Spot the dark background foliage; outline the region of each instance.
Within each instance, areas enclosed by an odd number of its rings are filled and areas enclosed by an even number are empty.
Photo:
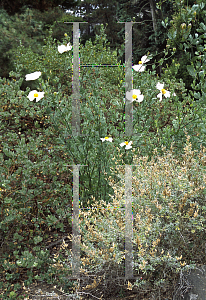
[[[64,9],[68,9],[73,7],[80,3],[80,0],[38,0],[34,1],[28,0],[10,0],[12,1],[5,0],[1,0],[0,3],[0,7],[6,10],[9,15],[13,15],[16,13],[20,13],[22,8],[24,7],[28,7],[32,9],[36,9],[42,12],[47,11],[51,9],[53,9],[61,5]]]

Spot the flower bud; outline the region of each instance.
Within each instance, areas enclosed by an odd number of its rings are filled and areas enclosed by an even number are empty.
[[[65,33],[64,36],[67,37],[67,33]]]
[[[196,11],[194,11],[193,15],[196,16]]]
[[[174,53],[176,50],[176,48],[173,48]]]
[[[190,22],[188,25],[188,28],[191,28],[192,26],[192,24]]]
[[[186,28],[186,24],[184,23],[182,23],[181,26],[182,29],[185,29]]]

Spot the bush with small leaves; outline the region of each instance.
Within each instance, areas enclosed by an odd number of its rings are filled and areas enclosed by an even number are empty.
[[[203,102],[199,101],[189,107],[178,102],[177,88],[184,93],[184,86],[174,78],[157,78],[155,70],[151,71],[138,72],[141,68],[137,67],[134,76],[135,89],[126,94],[127,101],[134,102],[134,131],[137,135],[126,137],[120,136],[124,131],[124,74],[118,65],[115,70],[101,67],[84,68],[80,77],[80,92],[81,136],[72,136],[72,54],[70,37],[64,36],[63,45],[52,38],[52,30],[50,30],[41,53],[34,53],[33,48],[18,47],[16,51],[17,58],[14,71],[10,72],[11,80],[0,79],[0,100],[1,104],[0,133],[0,167],[1,175],[0,198],[1,212],[0,232],[3,243],[1,261],[1,269],[10,285],[26,270],[28,283],[33,280],[33,275],[50,282],[63,280],[63,273],[68,271],[50,258],[46,236],[51,231],[55,231],[64,232],[71,228],[72,210],[72,165],[85,165],[80,168],[80,203],[83,208],[89,199],[91,204],[99,203],[100,207],[110,204],[114,191],[105,178],[105,171],[116,184],[120,179],[114,172],[117,162],[121,158],[120,164],[131,164],[135,154],[141,157],[148,155],[150,160],[156,147],[163,154],[162,143],[168,149],[172,142],[176,142],[175,149],[178,156],[183,152],[184,138],[183,131],[184,127],[198,139],[190,138],[197,150],[200,143],[204,144],[205,131],[198,132],[199,128],[204,128],[205,122],[203,115],[198,114],[201,125],[196,129],[197,123],[195,118]],[[99,220],[100,232],[83,231],[85,237],[90,232],[93,238],[97,237],[103,248],[99,263],[94,256],[94,269],[96,262],[102,265],[111,258],[121,263],[124,248],[116,248],[115,241],[104,233],[104,228],[114,227],[114,234],[122,230],[123,214],[119,213],[119,224],[115,218]],[[86,64],[118,64],[116,52],[111,52],[107,44],[103,26],[100,34],[94,42],[88,41],[84,46],[80,45],[81,63]],[[88,254],[94,255],[95,248],[91,241]],[[142,59],[146,68],[146,60]],[[83,262],[88,264],[88,259]]]
[[[109,289],[117,283],[121,268],[124,277],[125,252],[124,244],[126,225],[131,220],[125,218],[125,209],[130,205],[133,212],[133,250],[134,276],[143,278],[131,284],[131,289],[141,292],[149,287],[154,290],[160,285],[162,291],[172,277],[177,273],[194,267],[197,263],[205,264],[206,259],[204,254],[206,233],[205,229],[206,213],[206,156],[204,147],[198,152],[193,150],[188,135],[183,155],[180,160],[173,154],[173,147],[162,156],[155,150],[151,161],[146,157],[135,156],[132,177],[132,199],[127,199],[125,193],[125,171],[122,166],[114,170],[122,180],[116,183],[109,177],[110,184],[113,188],[115,195],[108,204],[103,201],[94,203],[90,209],[80,211],[80,225],[82,238],[81,249],[82,253],[81,262],[81,271],[88,276],[92,274],[99,274],[106,280],[102,283],[108,290],[104,292],[109,294]]]

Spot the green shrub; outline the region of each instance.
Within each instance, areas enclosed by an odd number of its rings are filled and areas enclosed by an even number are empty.
[[[174,274],[194,267],[195,263],[205,264],[205,257],[204,253],[206,232],[205,233],[206,210],[206,177],[205,169],[206,163],[205,146],[200,150],[199,154],[192,150],[192,146],[189,142],[190,137],[188,135],[184,151],[180,160],[174,155],[172,146],[162,157],[154,150],[154,156],[150,162],[147,157],[134,156],[134,168],[132,180],[133,184],[132,192],[133,222],[133,237],[134,275],[142,278],[131,284],[127,285],[141,292],[149,288],[154,291],[159,285],[162,291]],[[122,180],[116,183],[109,177],[110,183],[115,193],[108,205],[105,201],[98,202],[89,210],[81,211],[81,221],[80,225],[82,237],[81,249],[83,254],[81,260],[81,271],[88,276],[92,274],[100,274],[104,279],[102,284],[108,288],[105,292],[109,294],[109,290],[117,281],[121,269],[124,277],[124,264],[125,252],[124,248],[125,228],[125,213],[124,209],[126,199],[124,195],[125,191],[125,169],[119,166],[118,171],[114,170]],[[97,287],[100,276],[95,279],[96,285],[84,287],[88,290]],[[113,272],[113,279],[110,277]]]
[[[58,7],[52,10],[51,9],[45,12],[41,12],[35,9],[31,9],[25,6],[21,11],[21,13],[17,13],[11,17],[4,9],[0,9],[0,28],[1,26],[0,37],[1,42],[0,45],[0,61],[1,67],[0,76],[8,78],[10,71],[14,70],[16,61],[16,57],[15,55],[16,49],[19,45],[23,45],[25,48],[30,47],[32,48],[34,53],[41,54],[42,49],[42,45],[44,45],[44,39],[47,34],[48,28],[53,25],[53,38],[62,39],[65,32],[65,29],[68,34],[72,32],[72,28],[62,22],[57,25],[55,22],[60,19],[64,14],[62,10]],[[32,61],[28,62],[31,63]]]
[[[205,100],[205,81],[204,77],[205,71],[205,33],[206,25],[205,20],[206,14],[205,5],[204,1],[200,0],[195,1],[193,5],[188,5],[188,1],[185,1],[184,6],[182,1],[176,0],[175,7],[176,5],[176,11],[173,16],[173,19],[168,24],[168,18],[163,22],[164,27],[169,28],[168,33],[167,48],[171,53],[174,59],[178,61],[179,65],[178,72],[174,75],[178,79],[182,79],[184,83],[186,88],[189,92],[196,100],[201,98]],[[202,91],[198,94],[196,90]],[[196,85],[193,84],[195,79]],[[175,51],[171,50],[175,48]]]
[[[116,184],[120,179],[113,171],[119,158],[122,158],[121,164],[132,163],[133,154],[141,156],[149,154],[150,160],[156,147],[160,152],[162,143],[168,149],[174,140],[177,145],[178,156],[184,144],[183,135],[184,126],[191,133],[197,136],[193,137],[194,147],[198,148],[199,144],[203,144],[205,122],[201,108],[202,102],[190,103],[191,107],[186,107],[186,103],[178,103],[178,97],[164,98],[161,103],[157,97],[159,90],[155,88],[158,81],[165,82],[165,88],[170,90],[172,94],[177,86],[186,102],[184,91],[184,84],[170,78],[157,79],[155,71],[146,71],[141,74],[134,74],[134,86],[138,85],[144,96],[143,102],[134,105],[134,120],[137,136],[123,138],[120,134],[124,129],[124,87],[122,83],[124,79],[124,74],[120,67],[110,68],[84,68],[81,73],[80,84],[80,97],[81,127],[83,136],[72,136],[71,120],[72,114],[72,51],[60,54],[57,50],[59,42],[52,38],[51,29],[41,53],[35,53],[31,47],[19,46],[16,51],[15,71],[9,73],[12,80],[0,79],[1,88],[0,93],[1,112],[0,127],[0,162],[1,179],[0,204],[1,212],[0,232],[3,243],[1,254],[1,269],[7,281],[4,286],[8,293],[12,292],[12,282],[18,281],[21,273],[27,272],[27,283],[30,284],[34,278],[52,283],[56,280],[60,284],[67,286],[64,273],[70,271],[61,267],[57,269],[56,264],[50,257],[50,251],[46,249],[47,234],[51,231],[65,232],[71,228],[72,192],[72,165],[76,164],[87,165],[80,168],[80,195],[81,207],[103,200],[107,205],[111,200],[111,195],[115,193],[104,177],[106,172]],[[96,36],[94,44],[90,41],[80,47],[81,63],[86,64],[118,64],[116,51],[111,52],[107,45],[103,27],[100,36]],[[28,95],[32,88],[45,93],[43,98],[39,101],[29,101]],[[24,82],[25,75],[39,70],[43,74],[37,80],[30,82]],[[133,141],[132,150],[119,149],[119,144],[125,141]],[[105,137],[113,137],[115,142],[100,141]],[[63,44],[71,42],[70,37],[64,37]],[[169,119],[164,120],[170,110]],[[194,121],[198,114],[199,121]]]

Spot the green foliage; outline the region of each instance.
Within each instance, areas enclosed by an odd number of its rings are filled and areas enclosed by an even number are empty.
[[[16,48],[20,46],[26,49],[26,48],[31,47],[32,50],[37,56],[43,53],[44,40],[48,34],[48,29],[52,26],[52,37],[61,41],[64,39],[64,34],[66,33],[70,36],[72,36],[72,25],[64,24],[63,22],[66,14],[59,8],[57,8],[43,12],[25,7],[20,13],[10,17],[4,9],[0,9],[0,41],[1,39],[0,48],[0,63],[1,65],[0,76],[8,78],[10,71],[14,70],[16,62]],[[77,18],[71,17],[72,22]],[[33,61],[29,61],[28,64],[29,64]]]
[[[205,58],[204,50],[205,46],[205,19],[206,15],[205,4],[202,0],[197,1],[197,4],[193,4],[192,7],[188,6],[182,7],[182,1],[176,0],[176,11],[173,18],[170,22],[171,26],[168,32],[168,39],[167,43],[168,45],[168,49],[176,48],[174,56],[178,61],[180,65],[177,73],[175,78],[182,78],[186,88],[191,91],[194,89],[200,90],[200,86],[202,87],[204,93],[204,85],[200,82],[204,82]],[[194,63],[196,67],[196,74],[194,77],[193,66]],[[193,81],[195,76],[196,80],[196,88]],[[168,20],[165,21],[165,26],[168,26]],[[203,100],[205,97],[203,93]]]
[[[57,46],[60,45],[52,36],[53,31],[50,29],[47,36],[44,40],[44,45],[39,49],[39,53],[36,53],[34,49],[30,46],[27,48],[22,45],[16,49],[15,58],[16,56],[15,66],[19,77],[20,73],[25,75],[37,71],[41,70],[43,73],[43,77],[46,81],[40,83],[40,89],[46,89],[45,85],[49,85],[52,90],[52,94],[57,91],[60,93],[61,91],[67,95],[71,95],[71,80],[72,76],[71,72],[72,66],[71,52],[68,57],[61,55],[57,50]],[[35,82],[25,82],[21,84],[21,88],[25,90],[27,86],[28,87],[35,89]],[[63,44],[69,43],[72,39],[68,36],[63,38]]]
[[[122,270],[124,275],[125,255],[124,243],[126,231],[131,224],[130,219],[125,213],[125,209],[129,210],[132,206],[133,227],[132,240],[134,270],[134,277],[140,277],[135,282],[129,280],[131,289],[138,286],[138,293],[149,289],[155,291],[159,285],[162,290],[168,284],[173,274],[193,268],[200,257],[202,263],[204,249],[206,213],[205,209],[206,183],[205,178],[206,162],[205,147],[198,151],[193,151],[188,135],[183,154],[178,157],[174,154],[173,147],[168,151],[163,147],[164,154],[159,155],[158,151],[154,151],[154,156],[150,162],[148,156],[142,157],[138,155],[134,157],[134,165],[132,175],[133,190],[131,199],[125,193],[126,178],[125,167],[119,167],[116,172],[121,180],[116,185],[110,180],[111,185],[115,191],[115,195],[108,204],[102,201],[86,212],[81,211],[81,222],[82,238],[81,250],[87,254],[81,259],[81,266],[86,274],[99,274],[105,278],[104,283],[107,287],[106,293],[111,289]]]
[[[87,165],[80,167],[80,200],[81,207],[98,203],[102,200],[109,205],[114,194],[113,190],[105,178],[111,176],[114,183],[120,181],[114,170],[118,162],[123,165],[133,163],[133,154],[140,156],[148,155],[151,160],[155,147],[161,154],[174,143],[177,157],[183,152],[185,128],[190,135],[194,149],[199,149],[200,144],[205,145],[205,119],[204,114],[205,104],[202,98],[195,102],[186,95],[184,83],[171,75],[176,74],[178,66],[174,62],[161,78],[157,78],[154,65],[153,71],[147,70],[142,73],[134,73],[134,88],[139,88],[144,96],[143,102],[134,103],[134,128],[136,135],[124,138],[120,135],[124,132],[124,70],[119,66],[113,68],[99,67],[81,67],[80,88],[81,136],[72,136],[72,50],[60,54],[57,49],[60,42],[55,39],[51,28],[44,40],[44,44],[37,53],[32,47],[26,47],[22,44],[15,51],[15,71],[10,72],[10,79],[0,78],[0,108],[1,112],[0,127],[0,170],[1,174],[0,199],[1,217],[0,232],[4,245],[1,251],[0,265],[6,281],[2,288],[8,297],[13,295],[12,283],[18,281],[22,273],[27,272],[27,278],[25,282],[29,284],[35,279],[57,284],[70,288],[64,274],[71,273],[70,263],[62,266],[63,258],[60,254],[58,259],[52,260],[46,245],[47,240],[46,236],[51,230],[66,231],[71,227],[72,195],[72,165]],[[117,51],[112,51],[108,45],[103,24],[93,44],[91,40],[80,46],[81,64],[119,64]],[[157,97],[159,91],[156,87],[157,82],[165,83],[165,89],[171,92],[171,98],[163,98],[161,103]],[[46,93],[40,101],[29,101],[28,94],[32,89]],[[24,82],[25,75],[39,70],[42,74],[36,81]],[[125,141],[133,140],[132,150],[121,149],[119,144]],[[115,139],[112,143],[99,140],[107,136]],[[63,45],[71,41],[71,36],[65,36],[62,40]],[[178,101],[180,93],[184,102]],[[196,73],[195,68],[189,71]],[[67,262],[71,263],[71,256]],[[178,96],[173,96],[174,91]],[[153,268],[157,266],[155,261]]]
[[[119,104],[121,98],[118,94],[115,87],[111,88],[111,84],[119,81],[117,76],[123,75],[120,71],[115,74],[112,68],[108,77],[106,70],[99,72],[101,77],[91,81],[91,72],[85,73],[83,79],[87,88],[82,95],[82,104],[81,111],[89,116],[82,129],[88,128],[86,138],[79,138],[69,137],[71,120],[71,78],[72,74],[71,65],[72,60],[71,52],[60,54],[57,50],[57,43],[52,38],[52,31],[45,40],[45,46],[41,50],[43,54],[35,53],[31,47],[26,48],[22,45],[16,49],[16,72],[10,72],[11,80],[1,79],[1,113],[2,117],[0,125],[1,135],[1,172],[2,176],[1,185],[1,218],[0,229],[6,249],[10,249],[10,254],[1,252],[2,269],[7,273],[7,279],[10,283],[21,275],[15,271],[27,269],[36,275],[33,269],[38,270],[40,278],[44,273],[44,278],[51,281],[49,273],[55,275],[56,270],[48,258],[48,252],[44,255],[45,240],[44,232],[55,228],[65,232],[66,226],[71,225],[72,175],[67,166],[79,163],[88,165],[80,174],[80,182],[83,205],[91,194],[104,199],[108,198],[106,187],[101,184],[104,179],[104,170],[108,168],[109,157],[107,151],[107,145],[103,145],[99,138],[106,133],[107,128],[101,128],[100,122],[103,122],[103,117],[101,112],[101,120],[97,121],[99,117],[95,112],[97,108],[95,104],[101,97],[96,93],[98,84],[102,86],[103,90],[101,106],[108,105],[112,95],[117,94],[115,102]],[[84,48],[82,55],[82,62],[86,62],[88,56],[93,56],[97,63],[115,63],[115,54],[109,55],[108,49],[103,45],[105,37],[97,37],[95,46],[88,42],[89,55]],[[22,88],[25,74],[41,70],[42,77],[30,83],[31,87],[24,85],[24,91]],[[35,88],[39,91],[45,91],[45,97],[39,102],[30,102],[27,96],[30,90]],[[94,90],[90,105],[90,109],[86,107],[84,98],[89,99],[88,89]],[[15,262],[10,273],[7,268],[11,261]],[[47,274],[42,268],[50,264]],[[94,161],[101,163],[94,168]],[[106,117],[112,117],[112,110]],[[32,276],[27,280],[32,283]],[[64,43],[69,41],[65,36]],[[6,265],[2,262],[6,260]]]

